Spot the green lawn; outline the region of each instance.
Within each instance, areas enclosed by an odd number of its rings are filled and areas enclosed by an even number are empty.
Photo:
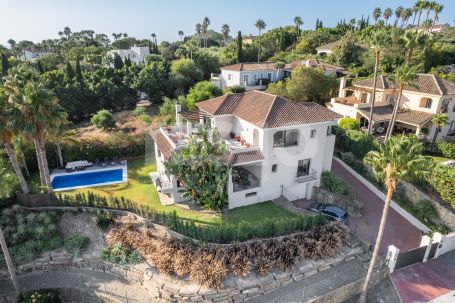
[[[98,187],[79,189],[62,192],[68,194],[93,192],[94,194],[115,197],[123,197],[135,202],[147,205],[159,211],[171,212],[175,210],[179,216],[191,219],[200,224],[219,224],[222,222],[236,223],[245,222],[259,222],[265,219],[272,218],[289,218],[299,216],[271,202],[267,202],[238,208],[225,212],[221,215],[209,214],[191,210],[187,210],[177,206],[164,206],[160,203],[156,189],[150,178],[149,173],[156,170],[155,164],[145,164],[145,158],[136,159],[128,161],[128,182],[120,184]]]
[[[436,163],[440,163],[446,161],[451,160],[451,159],[439,156],[430,156]]]

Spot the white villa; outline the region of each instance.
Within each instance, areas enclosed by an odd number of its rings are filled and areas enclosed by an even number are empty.
[[[342,76],[347,74],[346,69],[342,67],[327,63],[320,60],[314,59],[310,59],[306,60],[297,60],[292,62],[285,65],[285,77],[290,77],[294,69],[300,66],[304,66],[308,68],[319,68],[325,75],[334,76]]]
[[[431,74],[418,74],[413,86],[405,86],[396,120],[394,132],[405,133],[414,133],[421,137],[433,138],[436,128],[431,121],[434,114],[446,114],[449,120],[448,124],[442,128],[438,135],[438,140],[455,135],[455,84]],[[365,128],[368,124],[373,90],[373,78],[358,81],[347,87],[345,79],[341,77],[339,95],[331,100],[327,105],[330,109],[343,116],[358,119]],[[377,89],[372,119],[373,128],[377,133],[384,134],[391,118],[393,107],[397,99],[398,93],[393,82],[385,76],[378,76],[376,82]]]
[[[23,61],[27,61],[27,62],[36,60],[46,55],[51,53],[51,51],[47,50],[31,51],[33,50],[23,50],[23,51],[18,57],[19,60]]]
[[[282,195],[289,200],[311,197],[312,188],[319,185],[322,172],[330,170],[335,140],[331,130],[341,116],[318,104],[311,102],[293,102],[275,95],[257,91],[250,91],[243,93],[229,94],[197,103],[198,110],[194,112],[181,113],[177,106],[177,126],[161,128],[151,133],[155,143],[155,154],[158,172],[154,176],[154,182],[166,200],[165,204],[179,203],[189,199],[181,196],[184,190],[174,176],[167,174],[164,163],[171,157],[171,153],[188,145],[188,136],[194,133],[202,125],[218,129],[229,149],[230,154],[227,160],[239,173],[239,177],[230,177],[227,186],[229,201],[229,209],[275,199]],[[182,119],[187,121],[183,124]]]
[[[149,54],[150,54],[149,48],[148,46],[144,47],[135,45],[128,50],[119,49],[117,50],[111,50],[107,52],[107,55],[113,57],[115,53],[119,55],[124,62],[126,58],[128,58],[133,62],[137,64],[141,64],[144,60],[144,57]]]

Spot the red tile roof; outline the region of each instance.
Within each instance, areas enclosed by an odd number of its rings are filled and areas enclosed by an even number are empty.
[[[228,164],[233,165],[237,165],[249,163],[259,161],[264,159],[263,155],[259,149],[254,149],[256,150],[249,150],[242,152],[229,153],[228,160],[227,159]]]
[[[164,157],[167,161],[170,157],[174,148],[173,146],[165,136],[160,130],[150,132],[153,139],[157,145],[160,151],[164,156]]]
[[[197,103],[197,107],[202,111],[214,116],[219,115],[233,115],[262,128],[272,128],[293,125],[307,124],[337,120],[342,116],[320,105],[313,102],[294,102],[278,96],[263,92],[255,91],[249,91],[244,93],[230,94]]]
[[[246,71],[267,70],[271,70],[276,69],[276,62],[251,62],[247,63],[239,63],[231,65],[221,67],[220,69],[222,70],[241,71]]]

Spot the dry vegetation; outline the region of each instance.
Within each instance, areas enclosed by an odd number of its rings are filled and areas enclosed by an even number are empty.
[[[298,233],[277,239],[258,240],[230,245],[211,245],[197,248],[181,240],[157,238],[149,231],[139,231],[128,225],[111,229],[106,237],[107,245],[113,245],[119,242],[129,246],[141,253],[149,262],[153,264],[163,273],[171,275],[175,274],[181,278],[186,277],[195,282],[213,289],[218,289],[222,287],[222,283],[229,270],[237,276],[246,276],[252,269],[260,275],[265,275],[274,267],[284,270],[288,270],[302,258],[323,259],[332,256],[343,246],[346,240],[346,230],[342,225],[334,223],[316,227],[309,231]]]

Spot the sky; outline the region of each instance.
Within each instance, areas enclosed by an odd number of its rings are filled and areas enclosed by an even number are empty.
[[[156,33],[158,40],[173,41],[179,39],[177,32],[181,29],[186,34],[194,33],[196,24],[206,16],[211,20],[210,28],[219,31],[224,22],[229,25],[234,37],[239,29],[244,34],[257,34],[257,30],[254,26],[255,21],[261,17],[266,23],[268,29],[292,24],[294,16],[300,16],[304,22],[303,29],[313,28],[317,18],[322,19],[324,26],[334,26],[340,19],[359,19],[370,14],[375,7],[394,9],[398,6],[411,7],[415,1],[401,0],[392,1],[388,0],[272,0],[136,0],[35,0],[0,0],[0,44],[7,46],[7,40],[11,38],[17,41],[28,40],[36,42],[50,38],[58,38],[58,32],[68,25],[73,31],[91,29],[98,33],[105,33],[112,39],[111,33],[127,32],[129,36],[140,38],[149,38],[151,33]],[[445,7],[440,16],[440,23],[454,23],[455,15],[455,0],[437,0]]]

